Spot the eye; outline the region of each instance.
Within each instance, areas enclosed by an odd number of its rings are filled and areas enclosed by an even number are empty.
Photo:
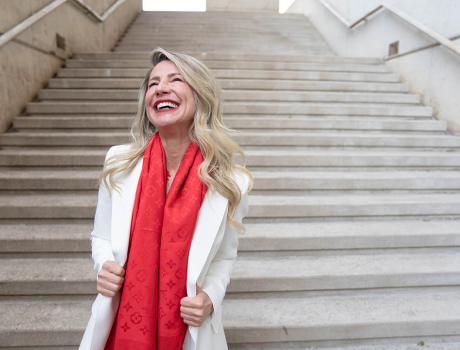
[[[154,82],[152,83],[148,86],[149,88],[155,85],[157,85],[159,84]],[[172,80],[173,82],[177,80],[181,82],[183,82],[180,78],[176,78]]]

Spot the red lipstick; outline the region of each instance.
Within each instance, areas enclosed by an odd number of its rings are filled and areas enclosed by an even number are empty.
[[[179,108],[181,104],[176,101],[169,99],[161,99],[156,101],[155,101],[153,105],[154,112],[157,113],[171,111]],[[170,102],[175,104],[179,106],[178,107],[161,110],[157,110],[157,105],[163,102]]]

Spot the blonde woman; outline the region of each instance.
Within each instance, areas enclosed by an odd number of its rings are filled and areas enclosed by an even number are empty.
[[[221,321],[221,306],[237,254],[238,234],[245,232],[241,221],[248,211],[247,193],[252,189],[252,178],[248,170],[234,163],[233,154],[238,153],[244,158],[242,150],[228,135],[229,130],[222,122],[221,90],[214,76],[205,65],[193,57],[156,48],[150,55],[151,67],[144,78],[139,95],[138,113],[132,128],[133,144],[112,147],[108,152],[101,176],[94,227],[91,237],[94,268],[98,273],[97,289],[99,293],[92,307],[92,313],[79,349],[104,350],[177,350],[181,349],[216,350],[228,349]]]

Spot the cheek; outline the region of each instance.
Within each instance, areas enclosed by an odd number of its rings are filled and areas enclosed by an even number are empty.
[[[196,113],[197,107],[194,97],[192,96],[189,101],[190,101],[189,106],[190,109],[193,113],[194,114]]]
[[[153,90],[154,89],[150,89],[148,90],[147,91],[145,97],[145,102],[146,106],[150,106],[154,95]]]

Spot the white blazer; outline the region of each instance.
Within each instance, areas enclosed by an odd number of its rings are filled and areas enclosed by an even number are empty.
[[[188,259],[187,280],[187,296],[192,297],[196,296],[196,282],[207,293],[213,303],[214,311],[204,322],[201,327],[189,326],[184,344],[184,350],[228,350],[221,319],[221,306],[231,274],[234,261],[237,255],[238,237],[237,233],[229,227],[226,218],[229,200],[217,192],[213,195],[209,189],[199,210]],[[102,184],[99,189],[97,206],[94,223],[94,229],[91,234],[92,254],[95,272],[99,272],[104,262],[110,260],[124,266],[127,260],[128,247],[132,214],[136,190],[142,167],[142,157],[131,172],[116,175],[115,179],[120,182],[121,195],[110,187],[111,199],[107,190]],[[119,306],[121,293],[117,293],[113,298],[99,294],[92,306],[92,314],[78,350],[103,350]],[[235,178],[243,195],[234,215],[235,220],[241,223],[248,211],[248,198],[249,177],[244,174],[235,174]],[[120,151],[126,149],[127,145],[114,146],[108,151],[106,159]]]

